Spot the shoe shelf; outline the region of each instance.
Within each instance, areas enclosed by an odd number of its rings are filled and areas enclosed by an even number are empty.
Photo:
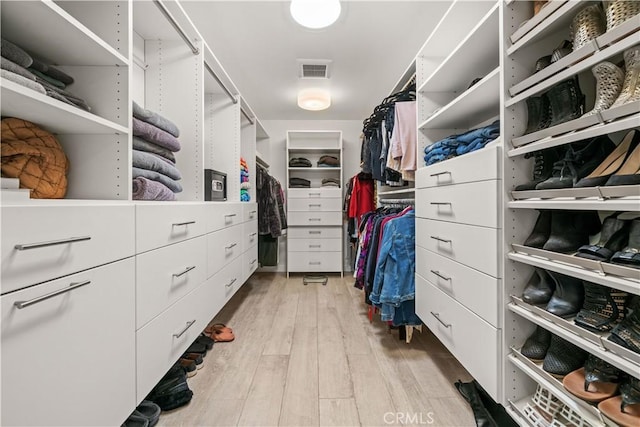
[[[516,244],[512,244],[513,251],[507,254],[508,258],[514,261],[552,271],[623,291],[631,294],[640,295],[640,270],[615,264],[602,262],[580,257],[548,251]]]
[[[564,200],[523,200],[511,201],[507,203],[508,208],[521,209],[552,209],[575,210],[590,210],[613,211],[640,211],[640,200],[637,194],[632,198],[598,199],[599,198]]]
[[[547,190],[512,191],[511,195],[514,200],[539,199],[540,202],[546,202],[547,199],[554,199],[559,198],[569,202],[573,200],[585,198],[597,198],[603,202],[612,199],[624,197],[635,197],[637,201],[640,197],[640,185],[628,185],[626,186],[604,186]],[[640,205],[636,205],[634,210],[640,210]],[[515,205],[516,208],[520,205]]]
[[[287,168],[291,171],[301,171],[322,172],[327,172],[334,171],[338,172],[340,171],[340,167],[289,167]]]
[[[507,356],[509,361],[520,370],[536,382],[549,391],[563,403],[577,413],[588,423],[594,427],[606,426],[604,419],[599,410],[585,401],[575,397],[565,390],[561,382],[557,379],[542,369],[540,365],[528,359],[524,356],[516,349],[512,347],[512,353]],[[524,408],[528,402],[523,399],[514,405],[522,414],[521,416],[527,419]]]
[[[528,304],[518,297],[511,295],[511,301],[508,305],[509,310],[534,323],[609,363],[621,370],[632,375],[637,376],[640,371],[640,354],[635,353],[606,339],[609,333],[595,333],[580,327],[573,323],[573,318],[566,319],[556,316],[537,306]]]
[[[500,71],[498,67],[486,76],[480,81],[464,92],[448,104],[440,109],[419,125],[418,129],[469,128],[469,123],[478,123],[489,117],[497,116],[499,112],[500,101],[498,96],[500,89]]]
[[[528,34],[531,30],[547,20],[550,15],[567,2],[567,0],[551,0],[544,5],[537,14],[522,23],[512,34],[509,38],[509,41],[514,44],[523,37]],[[506,3],[507,7],[511,2],[507,1]]]
[[[16,44],[26,50],[35,53],[52,63],[67,65],[104,66],[125,66],[129,64],[127,58],[120,53],[59,6],[55,2],[47,0],[40,1],[2,1],[1,12],[2,37]],[[46,23],[46,25],[38,25],[34,23]]]
[[[578,130],[569,130],[564,134],[553,136],[554,128],[583,119],[581,118],[557,126],[553,128],[549,128],[551,134],[543,136],[539,140],[530,143],[526,142],[522,142],[525,137],[512,138],[511,143],[515,148],[508,151],[507,156],[513,157],[582,140],[587,139],[606,134],[632,129],[638,126],[640,115],[637,108],[631,116],[623,116],[627,109],[626,104],[618,108],[614,109],[611,114],[619,113],[621,117],[616,120],[606,123],[599,122],[585,128]],[[639,103],[630,103],[628,108],[639,107]],[[542,132],[548,129],[545,129],[536,133]]]
[[[51,132],[59,134],[120,134],[125,135],[129,133],[128,128],[71,105],[65,103],[5,79],[0,79],[2,105],[1,116],[17,117],[36,123]]]
[[[525,100],[525,99],[545,91],[560,82],[591,68],[595,65],[623,52],[623,51],[640,43],[640,31],[630,35],[610,46],[596,52],[591,56],[543,81],[505,101],[505,107],[509,107]]]

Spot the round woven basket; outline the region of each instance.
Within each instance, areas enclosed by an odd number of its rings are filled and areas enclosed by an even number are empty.
[[[585,45],[592,40],[605,33],[606,29],[606,24],[603,11],[599,4],[595,4],[586,7],[579,12],[572,21],[570,28],[571,37],[573,41],[573,50],[575,51]]]

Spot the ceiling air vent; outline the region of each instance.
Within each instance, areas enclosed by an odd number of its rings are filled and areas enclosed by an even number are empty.
[[[298,60],[300,67],[300,78],[329,78],[329,65],[331,61],[325,60]]]

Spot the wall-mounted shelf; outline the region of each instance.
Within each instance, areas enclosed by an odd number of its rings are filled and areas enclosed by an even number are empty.
[[[640,211],[640,199],[636,196],[635,198],[601,199],[592,198],[588,199],[566,200],[523,200],[511,201],[507,203],[508,208],[521,209],[552,209],[575,210],[629,211]]]
[[[338,167],[289,167],[287,168],[291,171],[300,171],[319,172],[340,172],[342,168]]]
[[[603,186],[593,187],[571,188],[546,190],[511,191],[512,199],[519,200],[537,199],[540,201],[548,201],[545,199],[550,199],[561,198],[561,201],[579,201],[584,198],[596,198],[605,201],[612,199],[625,197],[636,198],[640,203],[640,185],[629,185],[625,186]]]
[[[257,151],[256,152],[256,163],[259,165],[263,166],[263,167],[268,169],[270,167],[269,163],[265,161],[263,156]]]
[[[567,0],[551,0],[544,4],[544,5],[538,13],[526,21],[521,25],[518,28],[509,38],[511,43],[515,43],[537,26],[542,23],[554,12],[564,4]],[[507,1],[505,5],[510,5],[513,1]]]
[[[415,188],[411,187],[412,188],[405,188],[393,190],[379,190],[378,192],[378,196],[384,196],[402,194],[411,194],[415,193]]]

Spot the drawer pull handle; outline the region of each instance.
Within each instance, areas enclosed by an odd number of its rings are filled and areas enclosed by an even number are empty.
[[[44,301],[48,299],[70,291],[87,285],[92,281],[88,280],[83,282],[71,283],[68,287],[61,289],[57,290],[47,294],[32,299],[27,301],[18,301],[14,302],[14,306],[19,309],[22,309],[34,304]]]
[[[438,241],[446,243],[450,243],[452,242],[451,240],[443,239],[439,237],[434,236],[430,236],[430,238],[431,238]]]
[[[310,260],[309,265],[321,265],[321,262],[311,262]]]
[[[225,218],[231,218],[237,216],[237,214],[233,213],[235,214],[229,214],[225,215]]]
[[[319,193],[309,192],[309,194],[308,192],[309,196],[315,195],[316,196],[321,196],[321,193],[317,192]]]
[[[194,320],[190,321],[187,322],[186,326],[181,332],[173,334],[173,337],[178,338],[180,338],[192,325],[196,322],[195,318]]]
[[[451,281],[451,278],[443,275],[438,271],[432,270],[430,270],[433,274],[447,281]]]
[[[252,265],[256,263],[257,261],[257,259],[255,259],[251,261],[250,264]]]
[[[309,248],[321,248],[321,245],[309,245]]]
[[[189,225],[194,224],[197,222],[195,221],[186,221],[188,222],[174,223],[173,222],[172,226],[185,226]]]
[[[309,218],[309,221],[321,221],[321,218]]]
[[[232,286],[236,281],[237,279],[235,278],[231,280],[230,283],[226,284],[225,287],[227,287],[227,288]]]
[[[312,234],[320,234],[323,232],[319,231],[310,231],[307,233]]]
[[[430,202],[431,205],[447,205],[451,206],[453,204],[450,202]]]
[[[255,233],[252,233],[248,236],[252,237],[255,237],[257,234],[257,232],[253,232]]]
[[[45,242],[26,244],[16,244],[14,247],[15,249],[20,251],[45,247],[58,245],[77,242],[90,240],[92,238],[89,236],[84,236],[82,237],[74,237],[66,239]]]
[[[449,171],[445,171],[441,172],[432,174],[429,175],[432,177],[438,176],[442,175],[447,174],[451,175],[451,172]]]
[[[225,247],[225,250],[229,250],[235,247],[236,245],[237,247],[237,243],[232,243],[232,244]]]
[[[182,276],[189,272],[190,271],[195,269],[197,267],[195,266],[189,266],[191,267],[187,267],[186,269],[179,273],[176,273],[172,274],[172,276],[177,278]]]
[[[312,207],[321,207],[321,204],[310,204],[307,206]]]
[[[257,213],[257,211],[255,210],[251,211],[249,213],[251,217]]]
[[[451,326],[451,324],[447,324],[442,321],[439,316],[439,313],[437,313],[431,312],[431,313],[441,324],[447,328],[450,328]]]

